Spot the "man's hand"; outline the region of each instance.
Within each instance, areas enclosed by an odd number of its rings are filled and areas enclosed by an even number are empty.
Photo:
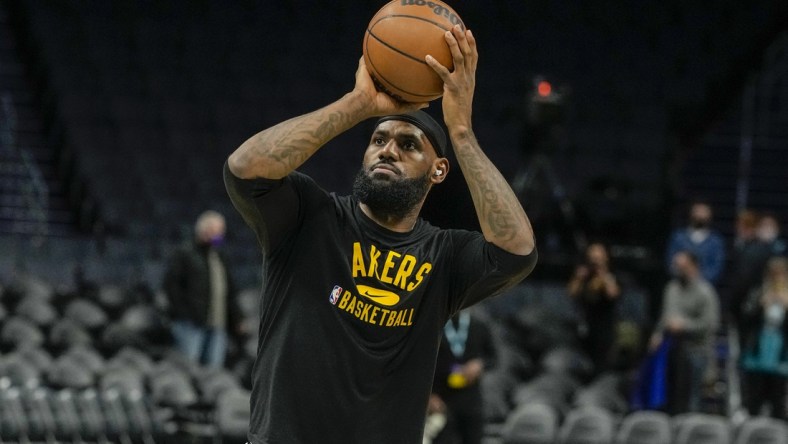
[[[440,413],[444,413],[446,410],[446,406],[443,400],[439,396],[435,394],[431,394],[429,398],[427,410],[427,414]]]
[[[660,346],[662,343],[663,339],[663,335],[659,333],[656,333],[651,336],[649,343],[649,351],[652,352],[656,351]]]
[[[683,332],[685,328],[685,322],[682,318],[678,317],[672,317],[667,320],[666,325],[667,330],[675,334]]]
[[[473,359],[468,361],[462,366],[461,371],[466,380],[468,385],[471,385],[478,381],[481,376],[483,372],[484,366],[482,359]]]
[[[359,61],[359,65],[355,75],[355,84],[353,92],[358,99],[362,101],[370,117],[406,113],[427,107],[429,103],[411,103],[398,101],[386,93],[377,89],[372,78],[367,69],[363,56]]]
[[[478,59],[478,53],[475,39],[470,30],[463,31],[459,25],[455,25],[451,30],[446,32],[445,37],[453,58],[454,70],[450,71],[429,54],[425,59],[428,65],[440,76],[444,83],[444,92],[442,102],[443,106],[444,122],[451,132],[452,128],[465,129],[471,129],[472,104],[475,87],[475,76]]]

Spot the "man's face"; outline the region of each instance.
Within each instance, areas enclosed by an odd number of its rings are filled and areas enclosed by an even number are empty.
[[[710,225],[711,221],[712,214],[711,209],[708,205],[704,204],[694,204],[691,209],[690,220],[691,224],[697,228],[702,228],[706,227]]]
[[[353,187],[353,193],[359,200],[381,216],[403,217],[413,210],[425,197],[433,180],[433,164],[437,156],[429,140],[421,129],[404,121],[389,120],[381,123],[372,134],[369,145],[365,153],[361,169],[357,175]]]
[[[590,245],[587,250],[587,259],[590,264],[598,267],[607,265],[608,261],[608,257],[607,252],[604,246],[600,244],[595,243]]]

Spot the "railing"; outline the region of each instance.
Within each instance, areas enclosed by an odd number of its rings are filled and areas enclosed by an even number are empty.
[[[18,144],[15,135],[17,123],[17,114],[13,103],[12,96],[9,92],[4,92],[0,98],[0,107],[2,114],[0,118],[0,165],[4,165],[1,170],[11,172],[20,166],[23,178],[19,188],[22,194],[26,216],[21,218],[15,216],[13,232],[32,235],[34,240],[42,240],[48,233],[49,189],[41,171],[30,150]],[[14,161],[16,157],[20,161]]]

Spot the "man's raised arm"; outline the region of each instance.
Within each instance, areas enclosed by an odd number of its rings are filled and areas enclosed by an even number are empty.
[[[396,101],[386,94],[377,91],[367,71],[362,58],[359,63],[353,91],[334,102],[316,111],[284,121],[251,137],[230,155],[228,163],[231,172],[237,177],[244,179],[260,178],[281,179],[301,165],[326,143],[340,134],[366,119],[376,116],[406,112],[427,106],[424,104],[404,104]]]
[[[469,188],[483,234],[488,241],[513,254],[524,255],[530,254],[535,249],[535,238],[530,222],[517,197],[503,176],[482,150],[473,132],[471,119],[473,95],[475,87],[475,74],[478,57],[476,42],[471,32],[455,27],[445,35],[453,56],[454,70],[450,72],[433,58],[428,56],[426,61],[440,75],[444,82],[443,108],[444,118],[458,161]]]

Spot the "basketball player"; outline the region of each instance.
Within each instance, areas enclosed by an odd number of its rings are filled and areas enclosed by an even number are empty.
[[[362,59],[357,70],[354,90],[322,109],[282,122],[251,137],[230,156],[224,170],[226,187],[236,208],[256,234],[263,254],[263,283],[258,354],[254,369],[249,438],[250,443],[421,443],[426,412],[439,343],[446,321],[456,312],[518,283],[534,268],[536,257],[534,237],[528,218],[503,176],[481,150],[472,130],[471,115],[478,52],[473,35],[457,27],[446,33],[455,69],[451,72],[428,55],[426,62],[444,79],[443,119],[472,196],[482,232],[438,229],[418,217],[429,189],[445,180],[449,170],[447,137],[440,125],[420,109],[427,104],[405,104],[376,89]],[[373,117],[380,117],[367,147],[350,196],[339,196],[322,190],[311,178],[294,171],[326,143],[353,126]]]

